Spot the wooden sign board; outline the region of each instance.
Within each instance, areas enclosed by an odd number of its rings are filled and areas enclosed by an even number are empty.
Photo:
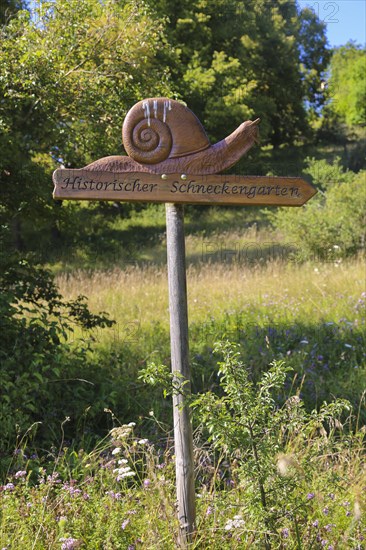
[[[101,171],[91,171],[83,169],[57,169],[52,176],[55,187],[53,195],[54,199],[81,200],[105,200],[114,201],[198,204],[280,206],[301,206],[311,198],[317,191],[313,186],[301,178],[297,177],[219,175],[154,174],[143,172],[133,172],[117,173]]]

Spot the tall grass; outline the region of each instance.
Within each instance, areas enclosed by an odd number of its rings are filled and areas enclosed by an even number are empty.
[[[365,290],[365,276],[364,263],[361,259],[342,263],[313,263],[309,264],[285,263],[276,259],[264,265],[242,262],[219,263],[205,262],[188,266],[187,275],[189,318],[191,323],[204,322],[213,317],[220,318],[226,313],[255,310],[264,315],[269,313],[279,319],[285,318],[289,321],[308,321],[315,323],[321,320],[336,322],[343,317],[355,318],[355,304]],[[81,293],[88,297],[91,309],[107,311],[116,321],[120,328],[127,327],[136,322],[142,331],[158,319],[167,327],[169,321],[166,267],[149,266],[145,267],[131,266],[123,270],[118,268],[102,271],[76,271],[71,274],[59,274],[56,280],[63,295],[68,298],[74,297]],[[108,331],[104,331],[104,338],[108,338]]]

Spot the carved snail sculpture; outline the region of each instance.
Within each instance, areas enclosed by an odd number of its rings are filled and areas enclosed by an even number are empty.
[[[218,143],[211,145],[204,129],[199,120],[190,109],[180,102],[163,98],[152,98],[137,102],[127,114],[123,124],[122,135],[124,147],[129,156],[112,156],[103,158],[87,166],[86,169],[96,171],[101,170],[115,172],[147,172],[159,174],[180,173],[200,175],[215,174],[232,166],[258,141],[258,127],[259,119],[244,122],[230,135]]]

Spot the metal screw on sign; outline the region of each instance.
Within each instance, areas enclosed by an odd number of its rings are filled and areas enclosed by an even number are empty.
[[[195,509],[193,443],[190,414],[186,399],[190,392],[190,380],[184,227],[184,204],[301,206],[316,193],[316,189],[302,178],[291,177],[224,175],[219,173],[234,165],[258,140],[258,129],[259,119],[243,122],[230,136],[212,146],[197,116],[182,103],[166,98],[151,98],[138,102],[128,113],[123,123],[122,136],[127,156],[111,156],[100,159],[81,169],[58,169],[53,173],[54,199],[83,200],[108,200],[117,201],[166,203],[167,253],[170,321],[171,363],[172,371],[181,390],[173,395],[175,455],[180,547],[187,548],[195,531]]]

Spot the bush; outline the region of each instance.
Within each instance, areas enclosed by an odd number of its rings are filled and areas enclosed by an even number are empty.
[[[37,440],[39,445],[49,445],[55,441],[61,422],[68,414],[79,421],[87,407],[92,405],[96,397],[91,389],[94,384],[85,379],[90,361],[89,347],[90,331],[96,327],[110,326],[112,322],[104,314],[94,315],[89,311],[85,299],[81,296],[72,301],[65,301],[58,292],[50,273],[16,255],[2,258],[2,271],[0,277],[0,313],[2,320],[0,347],[1,364],[0,373],[2,384],[2,407],[0,413],[1,434],[0,455],[7,457],[8,451],[14,448],[16,437],[28,430],[33,425],[39,425]],[[72,342],[75,326],[79,326],[89,338],[79,338]],[[76,425],[72,421],[70,433],[76,435]]]
[[[314,185],[318,187],[318,194],[310,200],[308,204],[299,209],[290,209],[282,208],[274,213],[269,214],[272,223],[287,237],[300,244],[296,255],[303,259],[313,259],[334,261],[357,254],[365,249],[366,204],[366,192],[365,183],[366,171],[355,174],[351,172],[343,172],[338,159],[330,166],[324,161],[317,161],[308,158],[308,167],[306,171],[312,178]]]

